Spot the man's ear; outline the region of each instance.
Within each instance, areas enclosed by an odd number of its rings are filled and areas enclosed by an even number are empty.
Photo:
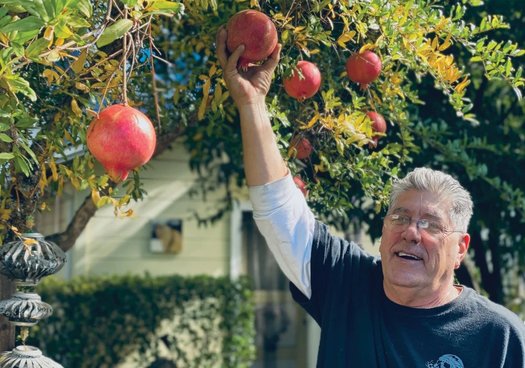
[[[466,255],[470,244],[470,235],[467,233],[463,233],[459,239],[458,244],[458,253],[455,265],[455,269],[459,268],[461,263]]]

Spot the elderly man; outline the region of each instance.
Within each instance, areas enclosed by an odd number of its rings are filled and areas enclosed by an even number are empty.
[[[355,244],[331,235],[326,226],[315,219],[300,191],[296,188],[278,149],[265,106],[265,100],[280,53],[280,44],[265,63],[243,72],[237,71],[237,62],[244,49],[242,45],[229,56],[225,48],[226,31],[222,28],[217,35],[217,54],[227,86],[240,114],[246,178],[257,224],[282,270],[290,280],[293,297],[321,326],[321,337],[318,356],[318,367],[378,367],[525,368],[525,325],[515,314],[483,297],[468,287],[454,284],[454,270],[458,268],[468,250],[470,239],[467,229],[472,212],[472,201],[468,192],[450,175],[426,168],[416,169],[394,185],[388,213],[384,220],[379,259],[369,256]]]

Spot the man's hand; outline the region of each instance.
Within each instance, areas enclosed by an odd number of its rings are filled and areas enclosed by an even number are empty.
[[[237,69],[238,61],[244,50],[244,45],[239,46],[229,57],[226,45],[227,33],[225,28],[221,27],[218,32],[216,38],[216,49],[219,62],[223,70],[223,77],[230,93],[235,103],[238,108],[245,106],[254,104],[265,103],[265,98],[270,88],[274,71],[279,62],[281,46],[282,45],[278,44],[268,59],[261,65],[257,65],[249,66],[246,71],[240,71]]]

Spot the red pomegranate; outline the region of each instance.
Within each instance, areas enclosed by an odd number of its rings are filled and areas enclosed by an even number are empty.
[[[297,187],[298,187],[305,197],[308,195],[308,191],[304,182],[299,176],[295,176],[294,175],[293,180]]]
[[[372,128],[374,132],[378,133],[380,134],[374,134],[372,138],[373,142],[372,147],[376,147],[380,138],[382,137],[385,132],[386,134],[387,126],[386,121],[382,115],[376,112],[371,111],[366,113],[368,117],[372,120]]]
[[[292,75],[284,80],[284,88],[288,95],[300,101],[302,101],[315,95],[319,89],[321,82],[321,73],[315,64],[311,62],[302,60],[297,63],[296,70],[293,70]],[[297,70],[301,71],[299,74]]]
[[[87,145],[89,150],[93,155],[103,166],[113,181],[118,183],[126,179],[130,171],[148,162],[154,153],[156,142],[156,136],[154,128],[148,117],[138,110],[126,105],[116,104],[106,108],[99,113],[97,118],[92,121],[87,131]]]
[[[267,58],[273,51],[277,44],[277,31],[275,26],[271,19],[263,13],[252,9],[248,9],[239,12],[232,16],[228,21],[226,26],[227,34],[227,39],[226,43],[229,51],[232,52],[240,45],[244,45],[245,49],[239,60],[239,67],[246,69],[250,63],[258,62]]]
[[[346,69],[349,79],[354,82],[361,84],[361,88],[365,88],[380,75],[382,66],[380,56],[369,50],[367,50],[362,53],[353,53],[348,59],[346,63]]]
[[[294,153],[296,158],[301,160],[305,159],[309,157],[313,150],[312,144],[311,143],[307,138],[303,137],[297,137],[292,140],[290,148],[290,156],[294,156]]]

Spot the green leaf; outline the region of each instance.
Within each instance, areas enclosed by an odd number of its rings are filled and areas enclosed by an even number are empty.
[[[134,7],[138,4],[138,0],[122,0],[122,3],[128,7],[128,8],[132,8]]]
[[[36,164],[38,164],[38,160],[35,154],[27,144],[23,140],[19,140],[18,144],[22,147]]]
[[[98,48],[109,44],[123,36],[127,32],[130,30],[133,25],[133,21],[130,19],[121,19],[105,29],[96,44]]]
[[[30,86],[29,82],[17,75],[6,75],[3,79],[7,86],[10,91],[14,94],[21,93],[29,98],[33,101],[36,101],[36,94]]]
[[[9,160],[14,158],[14,154],[12,153],[5,152],[1,152],[0,155],[0,160]]]
[[[55,28],[55,32],[57,37],[66,39],[73,35],[73,31],[65,24],[65,21],[58,23]]]
[[[27,176],[29,176],[30,172],[30,167],[24,158],[19,156],[15,156],[14,159],[15,167],[18,172],[22,172],[23,173]]]
[[[80,0],[77,5],[77,7],[84,16],[88,18],[91,18],[93,14],[93,8],[90,0]]]
[[[28,17],[18,20],[7,25],[1,28],[0,27],[0,32],[7,33],[15,31],[24,32],[36,32],[38,33],[45,23],[39,18],[35,16],[28,16]]]
[[[25,53],[26,57],[30,59],[34,59],[38,58],[41,53],[48,48],[49,41],[43,38],[39,38],[33,42],[26,48]]]
[[[13,141],[13,139],[11,137],[4,133],[0,133],[0,141],[8,143],[12,143]]]
[[[177,13],[184,9],[183,5],[180,3],[169,1],[163,0],[159,0],[152,3],[146,9],[147,12],[153,11],[166,10]]]

